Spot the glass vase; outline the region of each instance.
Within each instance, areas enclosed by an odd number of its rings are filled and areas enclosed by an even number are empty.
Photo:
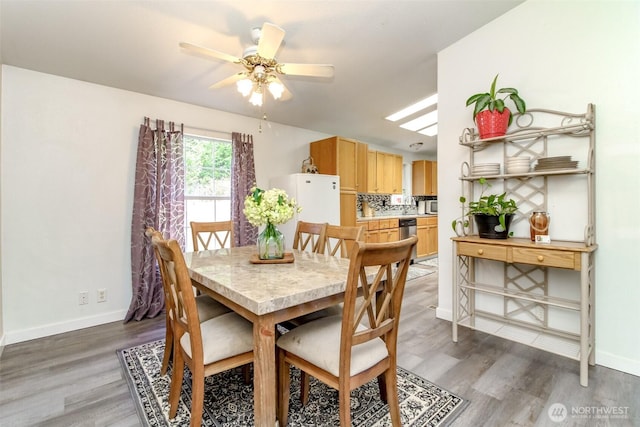
[[[271,223],[267,223],[265,228],[258,236],[257,242],[259,259],[265,260],[274,259],[284,259],[284,235]]]

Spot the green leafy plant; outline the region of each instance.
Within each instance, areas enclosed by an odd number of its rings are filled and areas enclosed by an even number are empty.
[[[473,215],[481,214],[498,217],[501,227],[506,230],[506,215],[513,214],[517,211],[517,205],[514,199],[506,199],[506,192],[499,194],[484,195],[484,192],[492,185],[482,176],[478,182],[483,186],[482,191],[478,200],[469,202],[466,207],[466,213],[461,217],[452,221],[452,229],[457,232],[457,226],[459,221],[465,229],[469,226],[469,218]],[[467,202],[466,197],[462,196],[458,199],[463,205]],[[514,233],[509,233],[510,236]]]
[[[468,106],[475,103],[473,114],[474,123],[477,114],[486,109],[492,111],[496,110],[501,113],[505,110],[505,100],[508,98],[512,100],[518,112],[522,114],[526,111],[526,105],[524,100],[519,96],[518,91],[514,88],[502,88],[496,91],[496,84],[498,75],[496,75],[491,85],[490,91],[487,93],[478,93],[468,98],[465,105]],[[511,125],[513,116],[511,113],[508,124]],[[505,94],[504,98],[499,98],[499,94]]]

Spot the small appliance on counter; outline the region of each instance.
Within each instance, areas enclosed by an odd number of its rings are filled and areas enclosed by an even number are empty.
[[[426,205],[427,201],[423,200],[419,201],[418,202],[418,206],[417,213],[420,215],[424,215],[426,212]]]
[[[434,215],[438,213],[438,207],[437,200],[427,200],[426,203],[425,213],[428,214],[432,214]]]
[[[373,209],[369,206],[368,202],[362,202],[362,213],[363,217],[372,217],[374,216]]]

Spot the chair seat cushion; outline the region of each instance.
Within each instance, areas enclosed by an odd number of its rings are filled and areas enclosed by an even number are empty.
[[[234,312],[230,312],[205,321],[200,324],[203,344],[204,365],[208,364],[250,351],[253,351],[253,328],[251,323]],[[185,333],[180,339],[180,343],[187,354],[191,357],[191,352],[190,333]]]
[[[200,295],[195,298],[200,322],[203,322],[223,314],[231,312],[231,309],[220,303],[215,300],[207,295]]]
[[[277,346],[327,371],[335,376],[339,376],[342,316],[331,316],[307,323],[288,332],[278,339]],[[351,357],[350,376],[355,375],[369,368],[387,357],[388,353],[386,345],[382,339],[378,338],[357,346],[353,347]],[[360,325],[357,329],[358,331],[365,330],[366,326]]]

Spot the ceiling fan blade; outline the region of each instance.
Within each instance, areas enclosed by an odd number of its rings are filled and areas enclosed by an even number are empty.
[[[229,85],[230,85],[242,79],[247,77],[247,74],[244,72],[239,72],[211,85],[208,89],[215,89]]]
[[[194,53],[211,58],[218,59],[234,63],[240,63],[240,59],[231,55],[211,49],[203,47],[189,43],[184,42],[180,42],[179,44],[181,48]]]
[[[281,28],[271,23],[264,23],[261,30],[261,33],[258,45],[258,53],[262,58],[273,59],[283,40],[286,32]]]
[[[334,76],[334,66],[330,64],[306,64],[284,63],[279,65],[279,71],[286,75],[310,76],[315,77],[325,77],[329,78]]]

